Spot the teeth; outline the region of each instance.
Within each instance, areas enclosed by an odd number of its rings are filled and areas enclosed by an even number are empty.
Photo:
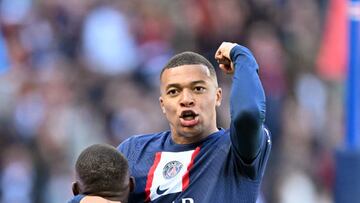
[[[182,118],[191,117],[195,117],[195,115],[193,114],[185,114],[181,116]]]
[[[184,120],[190,120],[194,119],[194,116],[184,116],[184,118],[183,116]]]
[[[193,117],[197,116],[193,113],[195,112],[190,111],[186,111],[182,113],[181,117],[185,118],[183,117],[189,117],[189,116]]]

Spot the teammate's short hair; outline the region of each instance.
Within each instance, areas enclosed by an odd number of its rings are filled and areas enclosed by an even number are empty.
[[[161,72],[160,75],[160,79],[162,76],[163,72],[167,69],[168,69],[184,65],[195,65],[200,64],[204,65],[209,69],[211,77],[213,77],[216,81],[216,72],[214,67],[206,58],[199,54],[194,52],[188,51],[186,51],[178,54],[172,57],[164,67]]]
[[[106,193],[104,194],[118,193],[118,191],[124,190],[124,183],[128,183],[129,175],[128,167],[128,163],[125,157],[115,148],[109,145],[101,144],[95,144],[85,149],[79,156],[76,162],[75,168],[77,177],[81,183],[83,187],[83,194],[87,195],[90,194],[99,194]]]

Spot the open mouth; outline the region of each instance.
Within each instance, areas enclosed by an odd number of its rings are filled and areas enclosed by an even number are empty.
[[[185,110],[187,111],[183,111],[180,116],[180,118],[184,119],[185,120],[191,120],[195,118],[195,117],[199,115],[194,112],[195,111],[189,110]]]
[[[182,125],[186,127],[191,127],[198,124],[199,120],[198,119],[198,113],[197,115],[194,111],[190,110],[186,110],[182,112],[180,116],[180,120]]]

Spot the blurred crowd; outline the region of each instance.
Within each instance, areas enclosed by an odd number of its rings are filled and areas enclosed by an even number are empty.
[[[170,57],[178,52],[189,50],[201,53],[214,63],[214,52],[222,41],[230,41],[245,45],[252,50],[260,66],[260,76],[266,91],[267,103],[267,114],[266,123],[273,135],[273,149],[263,184],[262,192],[265,203],[333,203],[334,166],[333,152],[341,143],[343,135],[342,81],[325,80],[317,71],[316,64],[323,31],[328,0],[183,0],[179,1],[159,0],[82,0],[76,1],[46,0],[0,0],[0,203],[63,203],[71,197],[71,183],[73,179],[74,162],[81,150],[92,143],[108,143],[116,146],[131,135],[165,130],[169,127],[159,108],[159,72]],[[218,77],[225,97],[218,118],[219,127],[227,128],[229,124],[229,109],[228,100],[231,77],[219,73]]]

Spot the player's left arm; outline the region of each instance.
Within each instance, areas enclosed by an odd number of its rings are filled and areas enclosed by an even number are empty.
[[[265,95],[258,73],[258,65],[252,53],[247,48],[234,43],[224,42],[217,51],[215,55],[216,60],[219,62],[219,67],[226,73],[233,75],[233,79],[230,97],[230,106],[231,120],[230,133],[232,146],[241,159],[246,164],[251,164],[256,159],[265,143],[266,133],[263,126],[265,119]]]

